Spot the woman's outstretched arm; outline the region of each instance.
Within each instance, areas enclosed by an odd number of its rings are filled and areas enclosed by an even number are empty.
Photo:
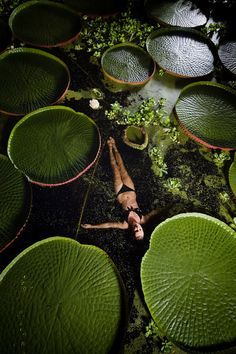
[[[100,229],[113,228],[124,229],[128,229],[128,223],[125,221],[121,222],[107,222],[99,224],[81,224],[81,228],[82,227],[85,229],[96,229],[94,228]]]

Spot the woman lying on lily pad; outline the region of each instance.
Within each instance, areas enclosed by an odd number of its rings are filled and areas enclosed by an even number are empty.
[[[118,150],[114,139],[110,137],[107,142],[109,150],[110,161],[114,177],[114,187],[118,203],[119,203],[124,211],[125,220],[121,222],[107,222],[99,224],[82,224],[81,226],[86,229],[95,228],[111,228],[126,229],[131,228],[135,239],[138,240],[142,240],[144,236],[144,232],[142,226],[147,223],[150,219],[159,214],[159,211],[155,210],[152,211],[146,215],[143,215],[138,205],[136,197],[136,193],[134,184],[125,167],[121,156]]]

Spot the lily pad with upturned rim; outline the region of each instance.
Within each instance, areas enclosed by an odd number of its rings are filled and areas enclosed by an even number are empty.
[[[230,187],[236,198],[236,158],[235,156],[234,160],[231,165],[229,169],[229,181]]]
[[[0,224],[0,252],[9,246],[20,233],[28,217],[30,212],[31,202],[31,189],[29,184],[23,174],[16,169],[14,167],[10,161],[6,156],[0,154]]]
[[[236,40],[229,40],[221,43],[220,47],[219,45],[218,54],[220,59],[225,68],[229,70],[232,74],[236,75]]]
[[[55,56],[38,49],[26,48],[18,48],[6,51],[0,55],[0,80],[1,84],[0,99],[0,112],[13,115],[23,115],[41,107],[55,103],[61,99],[65,94],[69,86],[70,80],[70,74],[67,65]]]
[[[195,4],[190,1],[181,0],[175,1],[168,1],[164,0],[160,1],[152,0],[147,0],[145,6],[148,16],[154,19],[158,22],[162,24],[174,26],[185,27],[190,28],[202,26],[207,22],[207,17],[200,10]]]
[[[179,97],[175,106],[175,111],[180,124],[186,134],[196,141],[211,148],[228,149],[236,149],[236,91],[220,84],[205,81],[201,81],[186,86],[181,92]]]
[[[169,74],[179,77],[188,78],[200,77],[208,75],[214,70],[214,66],[216,51],[213,42],[199,31],[192,29],[188,29],[176,27],[177,28],[170,28],[160,29],[151,33],[147,39],[146,44],[148,52],[161,68]]]
[[[73,8],[80,13],[93,16],[104,16],[113,15],[123,10],[126,4],[126,0],[98,0],[78,0],[80,1],[74,0],[64,0],[65,3],[69,6]]]
[[[0,312],[1,316],[0,329],[0,352],[10,354],[23,352],[36,354],[47,353],[54,354],[83,353],[87,354],[94,353],[108,353],[119,336],[126,317],[124,302],[124,287],[115,265],[104,251],[94,246],[80,244],[76,241],[65,237],[52,237],[36,243],[19,254],[5,269],[0,276]]]
[[[170,218],[158,225],[152,234],[149,249],[142,260],[141,271],[142,286],[146,303],[156,324],[169,339],[178,345],[189,350],[212,351],[223,346],[230,346],[236,341],[236,319],[234,310],[236,306],[236,233],[228,225],[217,219],[201,213],[185,213]]]
[[[0,18],[0,52],[1,52],[6,49],[6,48],[10,42],[11,38],[11,33],[9,28],[6,22]]]
[[[104,73],[108,78],[116,83],[132,85],[142,85],[146,83],[151,79],[155,72],[155,64],[151,57],[150,57],[148,53],[138,46],[132,43],[120,43],[122,44],[115,45],[105,51],[102,57],[101,62],[102,68]]]
[[[124,135],[123,137],[124,143],[131,147],[135,149],[142,150],[146,148],[148,144],[148,135],[144,128],[135,126],[128,126],[124,131]]]
[[[81,29],[81,21],[79,15],[69,8],[62,4],[51,1],[39,0],[31,0],[33,1],[28,1],[18,6],[12,13],[9,19],[9,24],[14,36],[24,42],[39,47],[54,47],[66,45],[77,38]]]
[[[98,155],[100,148],[100,134],[96,125],[93,120],[84,114],[67,107],[61,106],[44,107],[27,115],[16,124],[11,132],[8,142],[8,154],[15,166],[33,182],[39,184],[47,186],[55,186],[71,182],[83,174],[93,165]]]

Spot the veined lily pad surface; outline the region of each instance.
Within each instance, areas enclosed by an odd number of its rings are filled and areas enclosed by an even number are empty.
[[[229,169],[229,182],[231,189],[236,197],[236,158],[234,158],[234,160],[231,165]]]
[[[0,155],[0,225],[0,252],[6,248],[15,238],[19,233],[25,223],[30,211],[31,201],[31,190],[28,182],[22,173],[21,173],[15,168],[7,157],[3,155]]]
[[[79,1],[75,0],[64,0],[65,3],[81,13],[89,15],[110,15],[115,14],[123,9],[126,2],[125,0],[119,0],[121,1],[113,0],[82,0]]]
[[[121,323],[123,321],[121,307],[123,299],[123,290],[118,273],[114,265],[106,253],[95,246],[81,245],[74,240],[62,237],[51,237],[35,244],[22,252],[5,268],[0,277],[0,311],[1,315],[0,330],[0,350],[2,354],[24,353],[29,354],[33,353],[37,354],[46,353],[56,354],[61,353],[65,354],[72,353],[108,353],[119,332]]]
[[[185,132],[192,138],[198,142],[212,148],[231,149],[236,149],[236,91],[232,90],[226,86],[210,82],[204,81],[188,85],[182,90],[175,107],[176,113],[180,123]]]
[[[230,40],[232,41],[227,41],[221,44],[218,50],[218,54],[220,59],[222,63],[229,71],[235,75],[236,75],[236,41]]]
[[[52,104],[62,98],[68,88],[70,80],[70,74],[66,65],[55,56],[38,49],[24,48],[19,48],[7,51],[0,55],[0,80],[1,84],[0,99],[0,112],[16,115],[23,115],[32,111],[38,108]]]
[[[10,30],[8,26],[5,22],[5,21],[0,18],[0,52],[6,49],[6,48],[9,43],[11,38],[11,34]]]
[[[24,42],[35,46],[44,47],[52,47],[65,45],[78,37],[81,27],[81,23],[79,15],[64,5],[50,1],[40,1],[34,0],[32,1],[28,1],[18,6],[12,13],[9,20],[9,24],[14,36]]]
[[[10,135],[8,143],[8,153],[15,166],[21,171],[33,182],[45,185],[58,185],[67,183],[77,178],[90,168],[96,160],[100,146],[100,135],[97,127],[93,120],[84,114],[75,112],[73,109],[61,106],[54,106],[52,107],[46,107],[35,111],[21,119],[15,126]]]
[[[153,18],[159,22],[167,25],[185,27],[194,27],[203,26],[207,21],[207,17],[201,12],[199,8],[197,8],[195,4],[190,1],[181,0],[175,1],[165,1],[147,0],[146,5],[146,10],[148,15]]]
[[[235,314],[236,302],[236,233],[227,225],[221,221],[205,214],[197,213],[187,213],[178,215],[166,220],[156,227],[151,237],[150,247],[142,260],[141,273],[142,285],[146,303],[154,320],[162,331],[175,343],[189,349],[210,349],[214,346],[223,345],[229,345],[236,340],[236,318]]]
[[[147,49],[151,56],[158,64],[158,65],[168,73],[175,76],[184,77],[199,77],[208,75],[214,70],[214,45],[208,38],[196,30],[180,28],[167,28],[165,29],[160,29],[151,33],[147,40]]]
[[[103,71],[108,77],[116,82],[121,83],[127,83],[132,85],[144,84],[151,78],[155,71],[155,64],[149,54],[141,48],[131,43],[123,43],[114,46],[110,48],[103,54],[101,62]]]

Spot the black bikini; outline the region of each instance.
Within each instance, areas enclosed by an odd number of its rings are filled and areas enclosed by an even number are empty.
[[[117,198],[120,194],[131,191],[135,192],[135,190],[129,187],[124,184],[123,184],[121,188],[116,195]]]

